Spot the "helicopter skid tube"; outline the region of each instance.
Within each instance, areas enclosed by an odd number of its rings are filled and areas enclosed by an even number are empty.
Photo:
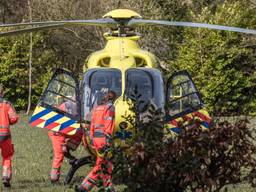
[[[76,171],[81,167],[87,164],[88,164],[92,163],[92,159],[91,156],[87,156],[83,157],[77,160],[71,167],[68,172],[66,178],[65,176],[64,184],[66,185],[70,184],[71,181]]]

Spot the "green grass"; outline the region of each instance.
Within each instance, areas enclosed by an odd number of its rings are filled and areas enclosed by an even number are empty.
[[[12,137],[15,148],[15,154],[13,162],[13,172],[12,187],[10,191],[47,191],[73,191],[73,189],[66,186],[60,185],[52,185],[49,181],[49,173],[51,168],[52,158],[52,150],[51,143],[48,137],[46,130],[37,128],[33,128],[28,125],[28,117],[23,115],[22,114],[19,123],[11,128],[12,133]],[[63,165],[61,179],[62,181],[69,167],[68,163],[65,161]],[[85,166],[84,173],[79,173],[79,176],[86,176],[88,170]],[[79,149],[78,152],[82,153],[82,149]],[[79,182],[76,183],[79,184]]]
[[[51,143],[48,137],[46,130],[37,128],[33,128],[28,125],[28,117],[22,114],[19,123],[11,128],[13,142],[15,146],[15,153],[13,163],[13,174],[12,185],[11,189],[5,190],[0,183],[0,191],[27,192],[65,192],[74,191],[74,185],[79,185],[84,177],[85,177],[92,167],[86,166],[80,169],[75,176],[73,185],[69,186],[64,186],[63,184],[57,185],[52,185],[49,180],[49,173],[51,168],[52,158],[52,150]],[[228,191],[235,192],[252,192],[256,190],[251,188],[246,184],[242,184],[240,185],[236,185],[234,189],[232,185],[228,187]],[[69,164],[65,161],[64,161],[62,169],[61,181],[63,181],[66,173],[69,168]],[[76,156],[79,157],[83,156],[85,153],[84,149],[81,147],[76,151]],[[116,187],[118,191],[123,191],[124,186],[120,185]],[[98,190],[95,188],[94,192]]]

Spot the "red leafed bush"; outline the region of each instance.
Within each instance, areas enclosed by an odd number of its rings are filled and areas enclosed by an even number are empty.
[[[256,147],[253,135],[253,128],[249,128],[249,122],[246,120],[240,120],[234,123],[226,121],[220,121],[213,123],[208,131],[202,131],[199,127],[197,120],[193,120],[187,125],[182,127],[182,131],[178,137],[172,139],[164,140],[163,127],[163,123],[159,117],[161,113],[152,107],[148,117],[149,121],[145,122],[137,122],[135,126],[138,131],[138,135],[132,147],[132,153],[129,157],[121,152],[116,152],[115,159],[115,178],[127,185],[127,191],[163,192],[182,191],[189,190],[197,192],[212,191],[218,191],[228,184],[236,184],[247,181],[255,188],[256,182]]]

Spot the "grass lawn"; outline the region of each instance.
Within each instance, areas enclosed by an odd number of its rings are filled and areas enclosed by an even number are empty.
[[[12,186],[11,190],[6,191],[29,191],[33,192],[38,191],[74,191],[73,188],[61,185],[52,185],[49,181],[49,173],[51,168],[52,156],[52,149],[50,140],[48,138],[47,131],[43,129],[33,128],[28,125],[28,117],[23,115],[22,114],[19,123],[11,128],[12,133],[12,137],[15,149],[15,154],[13,164],[13,173]],[[63,165],[62,172],[61,181],[63,179],[69,167],[69,166],[66,160]],[[78,177],[86,176],[89,167],[84,167],[83,172],[79,172]],[[78,153],[82,154],[82,148],[79,148]],[[79,184],[80,180],[76,182]]]
[[[19,123],[11,128],[13,142],[15,146],[15,154],[13,162],[13,174],[12,185],[11,189],[4,189],[0,183],[0,191],[27,192],[65,192],[74,191],[74,185],[79,185],[81,182],[84,176],[86,176],[88,172],[91,168],[90,166],[86,166],[80,169],[75,176],[73,186],[64,186],[63,184],[57,185],[52,185],[49,181],[49,173],[51,168],[52,158],[52,149],[50,140],[48,138],[46,130],[37,128],[33,128],[28,125],[28,117],[22,114]],[[228,186],[228,191],[235,192],[252,192],[256,190],[251,188],[247,184],[236,185],[235,188],[232,186]],[[63,165],[62,170],[61,180],[62,182],[69,168],[69,164],[66,160]],[[77,157],[81,157],[85,153],[82,147],[77,150],[76,155]],[[123,191],[124,186],[120,185],[116,187],[117,191]],[[97,192],[97,189],[93,190]]]

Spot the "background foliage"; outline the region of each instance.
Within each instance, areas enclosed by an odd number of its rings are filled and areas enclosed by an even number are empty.
[[[255,36],[203,29],[197,29],[174,27],[168,29],[156,27],[158,28],[137,29],[142,33],[143,37],[139,42],[143,48],[152,51],[158,57],[160,68],[166,77],[175,71],[185,69],[191,73],[199,89],[208,108],[216,114],[222,114],[247,113],[254,114],[256,109],[255,58]],[[140,13],[145,18],[162,19],[184,21],[202,22],[249,28],[256,28],[255,2],[248,0],[243,1],[235,0],[219,0],[213,1],[205,0],[201,1],[193,0],[146,0],[140,1],[130,0],[126,1],[116,0],[107,1],[103,0],[57,0],[31,0],[33,21],[54,20],[99,18],[110,10],[118,8],[130,8]],[[94,51],[103,48],[105,41],[101,35],[106,29],[91,27],[83,28],[67,28],[37,33],[33,33],[33,59],[32,84],[33,105],[37,101],[42,90],[54,69],[58,67],[65,67],[79,75],[88,55]],[[0,82],[7,87],[6,97],[15,103],[16,107],[21,110],[27,107],[28,84],[29,34],[0,39]],[[28,21],[28,0],[23,0],[18,2],[11,0],[1,0],[0,5],[0,22],[5,23]]]

